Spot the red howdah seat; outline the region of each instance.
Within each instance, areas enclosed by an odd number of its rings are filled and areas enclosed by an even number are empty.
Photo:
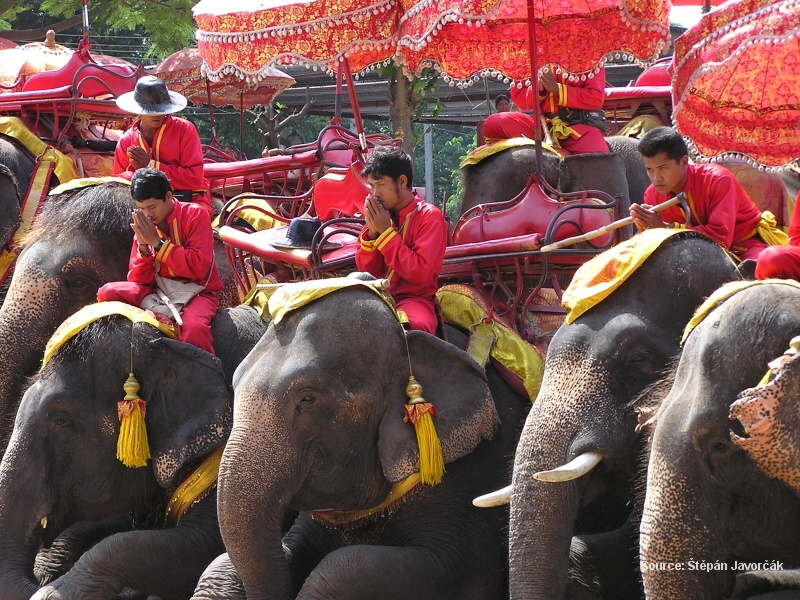
[[[453,245],[474,245],[502,239],[511,239],[538,233],[550,243],[587,232],[608,224],[614,220],[616,200],[605,193],[594,191],[563,194],[550,187],[535,172],[520,194],[508,201],[479,205],[465,212],[459,220],[453,232]],[[609,236],[604,236],[594,241],[599,247],[611,241]]]

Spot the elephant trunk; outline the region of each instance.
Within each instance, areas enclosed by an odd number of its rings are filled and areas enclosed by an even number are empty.
[[[646,597],[661,600],[678,600],[701,597],[716,598],[727,596],[729,580],[727,571],[713,571],[706,568],[719,563],[711,557],[720,555],[712,549],[712,541],[709,536],[714,513],[697,484],[687,474],[697,468],[678,462],[674,452],[665,452],[657,437],[652,447],[647,477],[647,489],[640,530],[640,562]]]
[[[585,477],[563,482],[550,482],[536,479],[535,474],[564,464],[570,441],[550,443],[544,441],[540,425],[548,420],[534,404],[516,453],[511,500],[509,549],[510,573],[510,596],[512,600],[521,598],[549,600],[565,598],[570,545],[584,487]]]
[[[43,462],[29,452],[19,442],[20,436],[16,431],[0,465],[0,530],[3,534],[0,544],[0,587],[4,600],[28,600],[39,587],[33,577],[34,561],[48,525],[47,521],[49,502],[38,485],[46,478]]]
[[[222,458],[218,488],[218,511],[222,536],[232,563],[241,578],[249,600],[280,600],[293,598],[289,567],[282,546],[282,522],[284,510],[294,490],[294,469],[290,466],[296,463],[296,456],[279,428],[267,427],[269,434],[264,427],[246,423],[246,417],[235,414],[234,427]],[[263,436],[274,437],[266,444]]]

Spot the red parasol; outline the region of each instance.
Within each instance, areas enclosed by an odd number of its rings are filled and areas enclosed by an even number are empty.
[[[247,82],[229,75],[212,83],[201,72],[203,60],[197,48],[191,47],[180,50],[165,59],[151,72],[166,83],[171,90],[186,96],[188,100],[197,105],[209,105],[217,107],[231,105],[238,109],[250,108],[257,105],[267,106],[280,93],[296,82],[292,77],[273,67],[268,67],[262,71],[257,81]]]
[[[192,10],[198,26],[198,45],[212,77],[231,72],[254,79],[268,64],[302,62],[332,70],[337,60],[347,57],[354,72],[393,57],[410,71],[419,71],[428,64],[438,64],[446,76],[461,80],[489,68],[516,79],[531,75],[527,10],[526,0],[400,0],[301,0],[290,4],[284,0],[265,0],[259,3],[203,0]],[[556,63],[572,73],[590,72],[607,53],[618,51],[621,55],[644,61],[651,59],[665,46],[668,38],[668,0],[528,0],[536,20],[537,63]]]
[[[676,40],[673,64],[673,119],[678,130],[689,139],[699,153],[708,158],[724,155],[742,155],[763,165],[774,167],[783,166],[800,157],[800,74],[800,0],[731,0],[703,17],[699,23]]]
[[[416,4],[421,8],[410,18],[411,10],[402,16],[397,57],[408,71],[418,73],[426,66],[438,67],[450,78],[463,81],[482,69],[484,75],[495,72],[517,80],[531,77],[533,57],[537,65],[554,64],[577,76],[594,70],[607,54],[616,52],[616,57],[645,62],[655,57],[666,45],[669,34],[667,17],[670,4],[665,0],[528,0],[510,0],[500,4],[484,19],[469,21],[447,14],[435,27],[426,29],[426,24],[436,22],[424,0]],[[531,23],[528,17],[532,13],[535,26],[535,41],[530,40]]]

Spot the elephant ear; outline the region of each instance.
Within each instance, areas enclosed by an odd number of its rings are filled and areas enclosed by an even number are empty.
[[[467,353],[440,339],[421,331],[408,331],[407,335],[414,377],[423,387],[422,396],[436,407],[437,416],[433,421],[442,446],[445,464],[452,462],[472,452],[481,441],[491,439],[499,423],[499,419],[484,371]],[[414,425],[404,421],[404,405],[408,399],[404,392],[408,381],[408,370],[404,363],[389,379],[389,389],[385,390],[388,400],[388,407],[381,421],[379,432],[378,449],[385,477],[395,484],[419,470],[419,453]]]
[[[232,424],[232,394],[226,384],[221,361],[214,356],[192,345],[166,338],[160,338],[153,341],[152,359],[142,372],[140,379],[148,400],[146,419],[153,469],[157,480],[163,488],[175,487],[178,472],[187,462],[205,455],[225,441],[230,433]]]

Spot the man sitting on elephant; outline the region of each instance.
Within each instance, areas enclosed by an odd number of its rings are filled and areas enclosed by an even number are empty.
[[[194,282],[199,288],[199,292],[186,302],[180,315],[176,315],[179,327],[178,339],[214,354],[210,323],[220,303],[214,292],[223,288],[214,261],[213,234],[206,210],[198,204],[177,202],[167,176],[157,169],[146,167],[136,171],[131,180],[131,194],[138,207],[132,214],[135,236],[129,262],[127,281],[106,283],[97,292],[98,301],[116,300],[139,306],[154,292],[162,299],[170,281]]]
[[[551,70],[543,72],[538,79],[538,97],[543,115],[549,120],[551,138],[564,150],[571,154],[578,154],[596,152],[610,152],[604,137],[606,124],[603,106],[605,99],[605,72],[603,67],[593,76],[571,81],[568,74],[564,72],[555,73]],[[512,85],[510,92],[512,101],[523,110],[532,110],[534,105],[532,86],[521,88]],[[491,123],[487,133],[488,118],[484,126],[484,135],[489,137],[491,132]]]
[[[652,228],[667,227],[692,229],[706,235],[743,260],[754,259],[770,245],[785,243],[785,234],[776,228],[774,216],[769,211],[761,212],[729,170],[717,164],[690,164],[686,142],[676,130],[668,127],[657,127],[647,132],[638,143],[651,184],[645,192],[642,204],[631,204],[630,215],[639,231]],[[675,206],[656,213],[651,208],[681,193],[685,193],[688,207]]]
[[[390,283],[388,290],[397,303],[399,309],[406,313],[411,328],[436,334],[438,322],[433,297],[438,288],[438,279],[447,242],[447,226],[441,211],[436,207],[422,200],[412,189],[413,167],[410,156],[400,149],[389,149],[376,149],[368,159],[362,175],[367,177],[372,192],[365,199],[364,213],[366,224],[360,234],[360,244],[355,257],[359,270],[368,272],[374,276],[388,279]]]

